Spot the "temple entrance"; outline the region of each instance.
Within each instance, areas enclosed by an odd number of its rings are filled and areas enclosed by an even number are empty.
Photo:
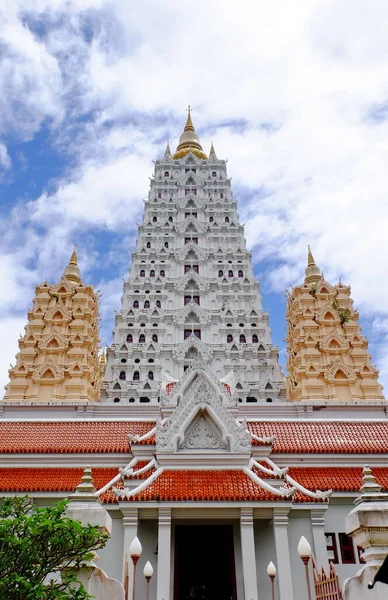
[[[177,525],[175,531],[175,559],[174,600],[237,600],[234,556],[233,525]]]

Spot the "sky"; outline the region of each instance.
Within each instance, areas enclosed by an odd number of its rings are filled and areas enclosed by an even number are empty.
[[[115,310],[120,308],[122,278],[126,275],[152,173],[152,161],[162,156],[167,138],[174,149],[185,121],[188,102],[193,106],[193,120],[206,152],[213,140],[218,157],[228,159],[228,170],[257,275],[260,279],[264,308],[269,311],[274,340],[285,360],[285,290],[303,280],[308,243],[327,281],[349,283],[373,359],[388,395],[388,39],[386,34],[388,3],[384,0],[306,1],[194,0],[2,0],[0,12],[0,391],[7,382],[7,371],[14,358],[37,283],[58,281],[76,242],[83,279],[101,291],[102,344],[110,345]]]

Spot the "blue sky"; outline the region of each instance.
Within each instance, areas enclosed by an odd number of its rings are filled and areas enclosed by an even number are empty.
[[[122,277],[126,275],[154,159],[161,156],[168,138],[174,148],[185,119],[185,106],[193,104],[193,119],[205,149],[213,139],[218,157],[228,158],[228,169],[249,246],[253,253],[255,273],[260,277],[264,308],[269,310],[273,337],[284,355],[284,290],[303,278],[308,243],[328,281],[349,283],[383,383],[388,387],[388,200],[388,45],[386,31],[388,4],[383,0],[366,4],[360,0],[282,2],[158,0],[5,0],[0,7],[0,307],[0,387],[6,383],[9,363],[13,361],[36,285],[46,279],[57,282],[76,242],[84,279],[102,290],[103,343],[110,344],[114,312],[120,305]]]

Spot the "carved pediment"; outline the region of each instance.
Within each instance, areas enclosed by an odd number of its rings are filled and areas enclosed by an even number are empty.
[[[184,439],[180,447],[183,449],[191,450],[216,449],[227,449],[225,443],[223,443],[220,433],[216,428],[204,414],[200,413],[195,421],[188,428]]]
[[[327,381],[333,384],[348,383],[352,383],[356,380],[356,376],[352,368],[339,361],[335,361],[331,363],[325,371],[324,376]]]
[[[176,281],[174,285],[176,291],[183,291],[187,288],[193,289],[197,289],[203,292],[208,291],[210,286],[209,282],[202,277],[194,271],[190,270]]]
[[[251,442],[250,435],[236,420],[228,407],[230,400],[218,384],[213,381],[211,375],[203,369],[194,369],[185,381],[185,385],[179,387],[172,397],[177,403],[175,410],[168,419],[157,424],[156,439],[157,452],[176,452],[180,450],[204,449],[221,450],[232,452],[251,452]]]
[[[185,261],[187,257],[190,252],[195,254],[200,260],[208,260],[209,252],[194,242],[190,241],[181,248],[177,249],[174,254],[177,261],[181,262]]]
[[[194,232],[192,231],[203,233],[207,228],[207,224],[200,221],[195,217],[189,216],[175,226],[178,233],[182,234],[186,232]]]
[[[211,318],[210,314],[205,310],[201,308],[198,304],[192,300],[180,309],[175,312],[173,319],[175,324],[183,324],[188,318],[191,313],[193,313],[201,324],[208,324]]]
[[[49,361],[35,368],[32,377],[33,381],[40,381],[42,380],[48,383],[51,382],[59,382],[64,380],[64,370],[62,366],[58,365],[52,361]]]
[[[212,358],[213,352],[210,348],[205,345],[199,338],[192,334],[183,342],[178,346],[173,349],[173,355],[175,359],[184,358],[187,353],[192,349],[196,349],[196,354],[198,354],[204,362],[208,362]]]

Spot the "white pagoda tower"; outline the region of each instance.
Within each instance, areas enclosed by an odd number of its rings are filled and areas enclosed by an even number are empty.
[[[278,349],[272,343],[268,314],[263,311],[258,281],[254,277],[251,262],[251,253],[247,250],[243,227],[240,222],[227,173],[225,160],[218,159],[212,144],[209,157],[204,152],[194,128],[189,108],[187,121],[176,151],[172,156],[168,143],[163,159],[156,161],[142,223],[139,227],[136,249],[132,256],[129,278],[125,281],[121,309],[116,316],[113,343],[107,354],[107,364],[101,396],[102,402],[158,405],[161,397],[194,366],[201,364],[230,389],[242,409],[246,403],[265,403],[285,401],[284,379],[278,360]]]

